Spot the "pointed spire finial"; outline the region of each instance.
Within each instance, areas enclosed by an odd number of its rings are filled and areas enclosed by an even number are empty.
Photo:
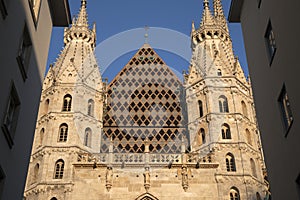
[[[85,0],[81,0],[81,6],[84,7],[82,6],[86,7],[87,1]]]
[[[145,40],[145,44],[148,44],[148,39],[149,35],[148,34],[149,26],[146,25],[144,28],[145,30],[145,36],[144,34]]]
[[[85,0],[81,0],[81,7],[79,13],[77,17],[76,23],[75,23],[76,25],[85,26],[87,27],[88,26],[87,13],[86,9],[87,1]]]
[[[210,24],[214,24],[214,19],[210,11],[209,4],[209,0],[203,0],[203,8],[204,6],[203,13],[201,23],[202,27],[204,25]]]
[[[195,24],[193,20],[192,22],[192,32],[196,31],[195,30]]]

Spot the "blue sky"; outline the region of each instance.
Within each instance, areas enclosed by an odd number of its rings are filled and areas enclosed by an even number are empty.
[[[150,27],[148,32],[149,36],[149,44],[154,47],[156,51],[171,68],[180,74],[183,70],[187,70],[189,65],[189,58],[185,59],[172,50],[176,48],[182,47],[181,50],[186,52],[188,56],[191,52],[189,39],[192,21],[195,21],[196,28],[198,28],[201,20],[203,0],[159,0],[146,1],[136,0],[87,0],[88,19],[90,24],[96,21],[97,29],[97,42],[96,55],[104,78],[106,77],[111,81],[114,76],[121,70],[135,53],[137,49],[143,45],[145,30],[143,29],[146,25]],[[233,41],[234,52],[238,57],[246,75],[248,75],[248,72],[240,24],[229,24],[230,33]],[[63,28],[53,28],[51,41],[47,66],[55,61],[63,47]],[[106,54],[113,54],[126,45],[127,50],[121,53],[107,66],[103,66],[106,62]],[[77,15],[81,4],[81,0],[69,0],[70,7],[72,16]],[[223,0],[224,11],[227,17],[231,1]],[[177,39],[178,34],[182,38],[188,39],[189,41]],[[165,44],[160,46],[154,45],[159,41]],[[154,30],[162,30],[159,35]],[[118,37],[123,35],[126,33],[128,37]],[[162,50],[156,49],[163,46]]]

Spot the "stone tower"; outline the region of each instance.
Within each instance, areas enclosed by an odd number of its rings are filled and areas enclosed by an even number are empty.
[[[86,152],[93,153],[99,152],[100,148],[100,138],[102,127],[103,101],[104,100],[102,79],[94,53],[96,36],[95,29],[95,25],[91,30],[88,26],[86,8],[86,1],[82,1],[81,8],[76,19],[74,17],[71,27],[64,30],[64,47],[59,57],[56,62],[55,66],[51,66],[44,80],[36,129],[29,170],[26,187],[28,199],[48,199],[48,196],[52,194],[58,199],[68,199],[73,186],[72,179],[73,175],[72,164],[77,158],[78,153]]]
[[[214,0],[214,15],[210,12],[208,0],[204,0],[204,8],[202,21],[197,31],[193,23],[191,35],[193,54],[188,74],[185,74],[183,84],[150,45],[146,43],[140,48],[108,86],[102,81],[93,52],[95,45],[95,26],[91,31],[88,26],[86,10],[86,1],[82,0],[80,12],[70,28],[66,29],[64,36],[65,46],[54,67],[50,68],[44,82],[39,115],[25,193],[26,200],[47,199],[51,200],[110,199],[160,200],[169,199],[228,199],[232,200],[249,199],[259,199],[266,191],[262,168],[264,167],[253,105],[250,83],[246,80],[239,62],[234,56],[230,36],[220,0]]]
[[[262,155],[261,144],[256,119],[250,81],[246,80],[238,59],[234,56],[231,39],[229,33],[226,20],[220,0],[213,0],[214,15],[211,13],[208,0],[204,0],[203,5],[204,6],[202,20],[198,29],[192,24],[191,38],[192,42],[192,54],[191,65],[189,69],[189,74],[185,74],[185,83],[188,117],[188,130],[191,143],[191,152],[200,157],[211,157],[220,164],[218,171],[215,175],[216,181],[221,192],[219,196],[224,196],[228,195],[228,191],[232,191],[232,195],[238,193],[241,199],[255,199],[264,194],[260,192],[264,184],[263,173],[264,163]]]

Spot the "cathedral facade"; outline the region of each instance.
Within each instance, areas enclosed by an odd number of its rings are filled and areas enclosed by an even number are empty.
[[[144,44],[110,83],[103,82],[94,53],[96,38],[96,27],[89,28],[86,10],[87,1],[83,0],[78,15],[69,28],[65,29],[64,36],[65,46],[54,66],[50,67],[43,84],[43,88],[32,153],[24,196],[29,200],[126,199],[130,200],[199,199],[239,200],[244,199],[263,199],[269,187],[264,178],[264,164],[259,133],[257,125],[250,82],[245,77],[238,60],[233,53],[232,44],[222,6],[220,0],[213,0],[214,13],[210,12],[208,0],[204,0],[202,21],[198,30],[192,23],[191,40],[193,53],[188,73],[184,73],[184,82],[179,79],[149,44]]]

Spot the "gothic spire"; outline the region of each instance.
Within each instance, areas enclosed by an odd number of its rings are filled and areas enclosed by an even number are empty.
[[[79,26],[83,26],[88,27],[87,11],[86,10],[87,1],[85,0],[81,0],[81,6],[77,19],[75,23],[75,25]]]
[[[214,12],[214,16],[216,20],[217,25],[218,24],[228,32],[228,28],[226,19],[223,8],[221,0],[214,0],[213,2]]]
[[[213,25],[214,23],[214,19],[211,13],[209,6],[209,0],[204,0],[203,3],[203,8],[204,6],[203,13],[200,27],[207,25]]]

